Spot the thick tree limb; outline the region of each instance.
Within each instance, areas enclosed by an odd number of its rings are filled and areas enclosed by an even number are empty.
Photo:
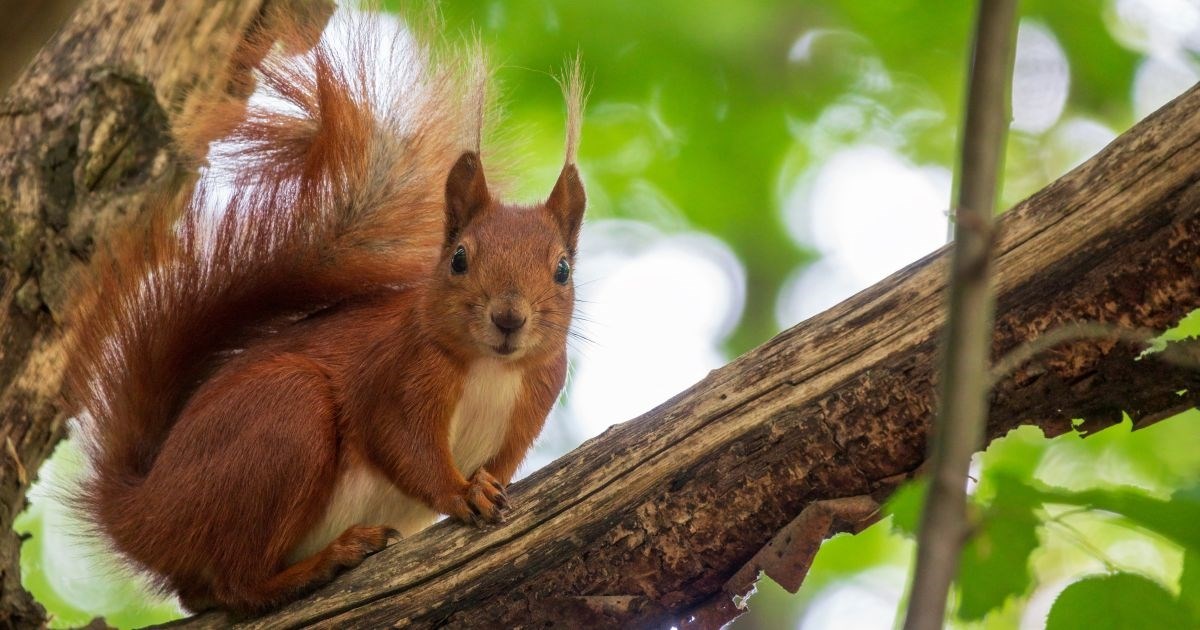
[[[59,396],[64,360],[59,326],[67,310],[66,286],[80,259],[88,257],[95,244],[141,211],[146,194],[172,178],[176,162],[169,147],[170,125],[198,99],[227,84],[228,60],[262,10],[263,0],[178,0],[151,2],[92,0],[85,2],[27,68],[0,104],[0,624],[0,628],[38,626],[44,615],[20,587],[17,560],[19,541],[11,529],[14,517],[24,507],[24,492],[33,475],[64,433],[64,416]],[[56,14],[41,3],[25,2],[49,20]],[[2,17],[19,21],[19,14]]]
[[[316,595],[245,627],[372,627],[384,625],[475,627],[583,623],[631,626],[713,624],[730,615],[729,598],[746,583],[732,578],[758,554],[799,515],[792,532],[855,528],[862,523],[830,512],[810,513],[819,502],[855,497],[881,498],[923,463],[932,413],[934,349],[944,320],[946,250],[932,254],[836,307],[783,333],[638,419],[619,425],[516,485],[512,493],[516,507],[505,524],[481,531],[445,522],[378,554]],[[997,314],[992,353],[995,357],[1064,322],[1089,321],[1163,329],[1200,304],[1200,89],[1194,89],[1119,138],[1099,155],[1004,215],[996,245]],[[1196,405],[1200,397],[1200,373],[1188,368],[1200,354],[1200,343],[1191,342],[1172,349],[1189,360],[1135,359],[1141,348],[1106,339],[1072,342],[1018,369],[993,390],[987,436],[992,439],[1021,424],[1036,424],[1052,436],[1071,430],[1071,418],[1084,418],[1086,431],[1118,423],[1123,409],[1141,424]],[[182,622],[188,627],[217,627],[228,621],[218,613]],[[802,559],[803,547],[783,540],[776,549]]]

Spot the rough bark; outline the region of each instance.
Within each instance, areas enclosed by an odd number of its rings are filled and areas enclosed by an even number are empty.
[[[226,84],[227,61],[261,10],[262,1],[214,0],[180,0],[162,1],[92,0],[83,4],[31,63],[0,104],[0,552],[0,627],[36,627],[45,615],[20,587],[17,560],[20,542],[12,531],[13,518],[23,509],[25,489],[64,432],[64,415],[59,394],[64,361],[60,325],[67,309],[66,287],[73,272],[94,246],[140,211],[144,197],[177,170],[169,144],[171,123],[187,110],[195,97]]]
[[[314,596],[244,626],[257,628],[414,626],[480,627],[713,625],[737,612],[730,597],[745,591],[760,567],[798,585],[771,556],[793,558],[800,574],[813,551],[811,537],[860,528],[876,514],[871,507],[923,464],[933,407],[935,348],[943,324],[948,255],[942,249],[839,305],[781,334],[641,417],[615,427],[513,487],[515,509],[504,524],[481,531],[445,522],[383,551]],[[1099,155],[1008,212],[1000,222],[996,250],[997,319],[992,351],[996,357],[1065,322],[1085,320],[1128,326],[1166,328],[1200,304],[1200,87],[1181,97],[1115,141]],[[1088,432],[1118,423],[1124,410],[1140,426],[1193,406],[1200,400],[1200,372],[1182,364],[1200,360],[1200,341],[1178,345],[1173,361],[1151,358],[1134,362],[1140,348],[1111,341],[1088,340],[1061,345],[998,383],[991,397],[987,437],[993,439],[1022,424],[1035,424],[1052,436],[1068,431],[1076,417]],[[187,627],[218,627],[230,621],[218,613],[183,621]]]

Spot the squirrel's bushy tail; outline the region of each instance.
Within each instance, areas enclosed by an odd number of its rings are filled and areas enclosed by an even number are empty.
[[[147,229],[99,250],[77,297],[78,308],[69,327],[71,338],[67,384],[75,408],[85,412],[79,425],[92,470],[79,495],[89,520],[104,529],[151,468],[158,450],[193,389],[230,353],[284,319],[374,289],[408,283],[428,274],[444,238],[444,177],[462,150],[478,150],[488,72],[478,46],[467,46],[455,54],[438,54],[407,25],[389,33],[386,22],[338,13],[316,47],[295,55],[311,41],[301,26],[275,19],[261,41],[244,49],[270,52],[254,62],[258,90],[248,103],[213,103],[177,132],[184,147],[201,148],[215,138],[208,171],[194,190],[156,204]]]

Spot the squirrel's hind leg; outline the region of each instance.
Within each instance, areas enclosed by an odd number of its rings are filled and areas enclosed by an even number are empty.
[[[285,603],[302,597],[331,581],[340,572],[357,566],[368,556],[385,548],[389,539],[399,537],[397,530],[384,526],[356,526],[348,529],[321,551],[285,569],[274,576],[250,589],[241,588],[223,603],[224,607],[241,614],[254,614],[264,612]]]
[[[189,609],[215,607],[242,613],[266,611],[305,594],[387,542],[386,528],[355,528],[342,535],[329,549],[289,567],[288,557],[325,511],[338,474],[338,442],[336,394],[322,366],[308,357],[291,354],[258,356],[248,353],[224,366],[198,389],[171,430],[135,500],[139,530],[121,528],[121,548],[166,579]]]

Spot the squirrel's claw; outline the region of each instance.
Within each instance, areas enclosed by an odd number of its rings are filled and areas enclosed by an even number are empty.
[[[510,504],[503,486],[484,469],[479,469],[471,478],[462,495],[453,497],[448,503],[446,513],[466,523],[478,526],[482,526],[488,523],[497,523],[503,520],[504,512],[508,509]]]

